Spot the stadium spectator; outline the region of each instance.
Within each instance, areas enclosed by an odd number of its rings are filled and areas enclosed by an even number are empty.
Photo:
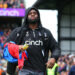
[[[3,4],[3,8],[7,8],[8,7],[7,2],[6,0]]]
[[[20,8],[24,8],[24,5],[22,1],[20,4]]]
[[[0,8],[3,8],[3,1],[0,1]]]
[[[75,75],[75,56],[72,60],[72,66],[70,70],[69,75]]]

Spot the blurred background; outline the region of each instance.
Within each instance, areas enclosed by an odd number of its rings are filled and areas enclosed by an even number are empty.
[[[59,74],[62,75],[68,75],[69,69],[70,71],[71,66],[75,65],[74,62],[75,64],[75,0],[0,0],[0,75],[4,75],[6,74],[7,66],[7,61],[4,60],[2,56],[3,56],[3,45],[5,41],[13,29],[22,25],[24,20],[25,12],[25,10],[29,7],[33,6],[37,8],[40,12],[41,19],[43,26],[49,29],[52,33],[54,37],[58,43],[61,49],[61,55],[58,60],[59,68]]]

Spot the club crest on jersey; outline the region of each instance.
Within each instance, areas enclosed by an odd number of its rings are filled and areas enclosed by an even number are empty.
[[[29,32],[27,30],[26,35],[27,38],[29,36]]]
[[[39,36],[43,36],[42,35],[39,31]]]

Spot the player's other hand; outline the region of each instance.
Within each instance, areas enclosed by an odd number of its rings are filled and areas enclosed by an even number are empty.
[[[55,62],[55,58],[50,58],[46,64],[47,68],[52,68],[54,66]]]

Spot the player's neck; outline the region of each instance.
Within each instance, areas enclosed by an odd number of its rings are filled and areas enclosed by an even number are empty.
[[[37,23],[35,24],[29,24],[29,28],[34,29],[36,29],[38,27]]]

